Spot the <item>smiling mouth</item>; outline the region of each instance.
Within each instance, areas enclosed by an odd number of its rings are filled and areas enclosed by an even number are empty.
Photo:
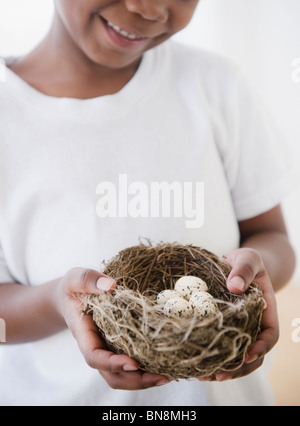
[[[105,19],[100,15],[99,16],[102,20],[109,28],[113,29],[116,33],[120,35],[126,39],[130,41],[137,41],[148,40],[148,37],[144,37],[127,31],[121,28],[117,25]]]

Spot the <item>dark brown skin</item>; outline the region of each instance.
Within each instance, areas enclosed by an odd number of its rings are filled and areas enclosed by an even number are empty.
[[[12,70],[33,87],[49,96],[85,99],[116,93],[132,78],[145,51],[161,43],[186,26],[194,13],[199,0],[55,0],[56,12],[49,33],[37,48],[13,64]],[[106,348],[90,316],[82,317],[77,302],[81,294],[113,290],[116,284],[111,278],[94,271],[74,267],[62,277],[36,287],[23,286],[17,283],[8,283],[0,286],[0,317],[6,320],[7,334],[7,344],[35,341],[69,327],[88,365],[97,370],[113,389],[143,389],[167,383],[168,379],[161,375],[141,372],[138,368],[138,363],[126,355],[115,355]],[[244,366],[233,372],[220,374],[213,378],[202,378],[198,380],[225,380],[247,375],[261,366],[266,353],[272,349],[278,340],[279,327],[274,293],[286,284],[292,275],[295,265],[295,255],[289,241],[280,205],[259,216],[239,223],[241,238],[241,247],[229,255],[227,260],[233,269],[228,280],[228,290],[239,294],[245,291],[253,280],[262,287],[267,305],[263,315],[262,330],[256,343],[249,349]],[[102,20],[98,16],[99,12],[103,17],[129,32],[147,38],[137,48],[125,49],[113,44],[107,37]]]
[[[14,64],[11,68],[31,85],[45,94],[57,97],[70,97],[86,99],[118,92],[134,75],[140,62],[143,53],[166,40],[186,26],[192,17],[199,0],[154,0],[150,1],[132,0],[55,0],[56,10],[49,34],[35,50]],[[118,25],[129,32],[146,37],[145,45],[130,50],[121,48],[115,45],[107,38],[103,25],[98,16],[99,14],[104,18]]]

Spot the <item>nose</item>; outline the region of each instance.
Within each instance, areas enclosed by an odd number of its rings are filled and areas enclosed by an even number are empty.
[[[163,23],[167,22],[169,13],[167,5],[165,0],[125,0],[126,8],[131,12],[141,15],[144,19],[156,21]]]

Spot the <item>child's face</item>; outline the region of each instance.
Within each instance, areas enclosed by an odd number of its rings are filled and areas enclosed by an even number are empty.
[[[199,0],[55,0],[56,10],[59,26],[59,36],[69,38],[87,57],[97,64],[116,69],[124,67],[137,62],[145,51],[151,49],[169,38],[182,29],[190,22]]]

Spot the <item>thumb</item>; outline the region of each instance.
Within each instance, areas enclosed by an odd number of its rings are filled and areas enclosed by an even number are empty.
[[[247,284],[244,279],[239,275],[234,276],[228,277],[227,284],[227,286],[230,291],[230,292],[238,294],[242,293],[247,290],[248,287]],[[236,270],[234,273],[238,273]]]
[[[262,262],[259,253],[254,250],[250,249],[239,249],[235,251],[228,257],[227,262],[232,268],[227,280],[227,286],[230,292],[237,294],[240,294],[246,291],[255,278],[260,272],[262,269]]]
[[[77,268],[73,268],[65,275],[64,280],[67,284],[70,290],[75,293],[85,293],[89,294],[98,293],[99,291],[112,292],[116,287],[116,282],[113,278],[109,276],[99,272],[92,269]]]
[[[116,287],[116,283],[114,279],[108,276],[103,274],[97,281],[96,283],[96,287],[100,290],[105,292],[109,292],[113,291]]]

